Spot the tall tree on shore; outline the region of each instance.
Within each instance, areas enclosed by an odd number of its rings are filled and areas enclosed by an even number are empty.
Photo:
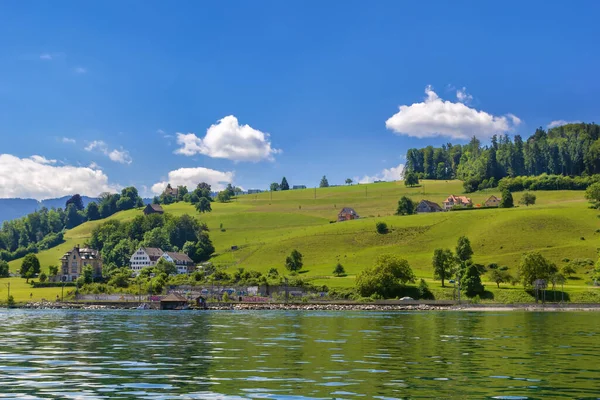
[[[321,188],[329,187],[329,184],[327,179],[325,175],[324,175],[321,180],[319,186]]]
[[[289,185],[286,178],[284,176],[282,180],[282,181],[279,187],[281,191],[289,190]]]

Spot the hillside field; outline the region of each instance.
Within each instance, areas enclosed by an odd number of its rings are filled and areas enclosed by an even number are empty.
[[[454,248],[458,236],[467,235],[472,243],[475,261],[484,264],[493,262],[508,266],[514,273],[523,252],[539,251],[560,266],[564,265],[563,259],[589,258],[595,261],[600,243],[598,211],[589,208],[582,191],[537,191],[537,204],[529,207],[522,206],[511,209],[486,209],[405,216],[394,216],[399,197],[407,195],[416,201],[426,199],[440,204],[449,194],[462,194],[462,181],[424,181],[420,187],[408,188],[401,181],[372,184],[243,195],[228,203],[212,203],[212,213],[198,214],[191,204],[179,203],[163,207],[167,213],[194,215],[208,225],[216,251],[212,261],[231,271],[240,267],[266,272],[274,266],[283,274],[285,257],[295,248],[304,255],[303,277],[313,277],[313,282],[331,287],[353,286],[355,275],[365,267],[370,266],[379,253],[392,253],[407,259],[418,277],[428,279],[431,287],[439,287],[440,283],[432,281],[431,257],[435,248],[443,247]],[[92,221],[67,231],[64,244],[37,254],[44,270],[50,265],[58,265],[61,256],[76,244],[83,245],[94,227],[103,221]],[[565,287],[574,290],[585,290],[590,277],[582,267]],[[341,207],[352,207],[362,217],[358,220],[334,223]],[[496,189],[469,194],[475,204],[482,204],[491,194],[500,195]],[[127,220],[143,211],[137,209],[114,214],[111,219]],[[332,270],[339,260],[349,276],[341,278],[332,278]],[[386,222],[391,232],[384,235],[376,234],[375,225],[378,221]],[[11,271],[17,271],[21,260],[10,262]],[[516,205],[523,193],[513,193]],[[496,285],[488,282],[485,287],[492,290]],[[231,246],[238,246],[238,251],[232,251]]]

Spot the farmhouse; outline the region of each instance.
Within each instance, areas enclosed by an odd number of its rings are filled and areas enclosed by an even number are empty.
[[[163,208],[158,204],[147,204],[143,211],[145,215],[154,214],[163,214],[164,212]]]
[[[358,219],[359,217],[355,210],[349,207],[345,207],[339,212],[338,217],[338,222],[346,221],[349,220]]]
[[[492,195],[485,201],[484,206],[487,207],[498,207],[500,204],[501,200],[502,199],[495,196],[496,195]]]
[[[187,255],[183,253],[171,252],[165,252],[162,256],[166,260],[175,264],[177,268],[178,274],[183,274],[190,273],[194,272],[195,265],[192,259]]]
[[[166,252],[159,248],[141,247],[130,257],[130,266],[133,272],[137,275],[143,268],[156,265],[160,258],[163,258],[167,261],[172,262],[176,265],[178,274],[190,273],[194,271],[195,265],[192,259],[187,255],[183,253],[173,252]]]
[[[261,193],[264,191],[260,189],[249,189],[247,193],[250,194],[256,194]]]
[[[173,196],[171,197],[177,198],[178,196],[179,190],[178,188],[174,188],[169,184],[167,184],[167,186],[164,191],[164,195]]]
[[[443,210],[438,204],[427,200],[421,200],[421,202],[417,205],[416,210],[417,213],[443,212]]]
[[[292,190],[296,190],[305,189],[307,188],[306,185],[293,185]]]
[[[449,210],[456,206],[459,207],[463,207],[472,206],[472,202],[471,199],[465,196],[457,196],[451,195],[443,202],[445,210]]]
[[[83,275],[83,269],[87,266],[91,266],[93,270],[93,277],[102,277],[102,260],[99,251],[88,248],[81,248],[77,244],[73,249],[65,253],[61,259],[62,281],[75,281],[79,276]]]

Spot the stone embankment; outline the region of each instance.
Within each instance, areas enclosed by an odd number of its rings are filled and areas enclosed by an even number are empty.
[[[431,310],[446,310],[450,307],[422,304],[409,305],[395,304],[391,305],[375,304],[341,304],[323,303],[301,304],[296,303],[286,304],[273,304],[265,303],[257,304],[242,303],[234,305],[229,309],[240,310],[288,310],[311,311],[373,311],[403,311],[416,310],[420,311]]]

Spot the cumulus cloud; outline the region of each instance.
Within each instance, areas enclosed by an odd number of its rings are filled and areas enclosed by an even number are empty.
[[[72,138],[64,137],[62,137],[61,140],[64,143],[75,144],[76,142],[76,140]]]
[[[177,133],[177,144],[182,146],[174,153],[190,156],[197,154],[203,154],[215,158],[224,158],[236,161],[246,161],[257,162],[263,160],[273,160],[273,156],[281,152],[280,150],[272,148],[269,135],[253,128],[248,125],[239,125],[238,120],[235,116],[231,115],[225,117],[209,127],[204,138],[199,138],[193,133],[184,134],[182,133]]]
[[[547,126],[548,129],[556,127],[574,123],[579,123],[582,121],[575,121],[557,120],[553,120],[555,121],[551,121]]]
[[[110,151],[108,145],[104,141],[98,140],[94,140],[87,145],[84,149],[90,152],[95,150],[100,152],[108,157],[112,161],[124,164],[132,164],[132,159],[128,151],[121,148],[121,150],[114,149]]]
[[[66,165],[62,166],[53,165],[57,162],[38,155],[27,158],[21,158],[8,154],[0,154],[0,198],[11,198],[15,197],[26,198],[32,198],[40,200],[48,198],[59,197],[78,193],[82,195],[95,196],[102,192],[113,192],[119,189],[118,186],[110,184],[107,176],[101,170],[88,167],[78,167]]]
[[[480,137],[490,137],[495,134],[512,131],[522,121],[513,114],[507,114],[503,116],[495,116],[483,111],[479,111],[459,102],[455,103],[441,99],[433,90],[431,86],[427,86],[425,90],[427,97],[423,102],[400,106],[399,111],[386,121],[386,128],[400,134],[421,138],[440,136],[446,136],[456,139],[468,139],[474,135]]]
[[[232,183],[234,176],[234,171],[226,172],[200,167],[194,168],[182,168],[168,172],[168,180],[155,183],[151,189],[153,193],[158,194],[162,193],[169,182],[173,187],[181,185],[187,186],[192,191],[199,183],[204,182],[210,184],[213,190],[223,190],[228,183]]]
[[[377,181],[392,181],[401,180],[404,168],[404,164],[400,164],[396,167],[392,167],[388,169],[384,169],[379,173],[373,176],[366,175],[362,178],[356,177],[355,176],[354,181],[361,183],[371,183]]]
[[[466,87],[461,88],[463,89],[458,89],[456,93],[457,98],[459,102],[464,103],[469,103],[473,100],[473,96],[468,93],[467,94]]]

